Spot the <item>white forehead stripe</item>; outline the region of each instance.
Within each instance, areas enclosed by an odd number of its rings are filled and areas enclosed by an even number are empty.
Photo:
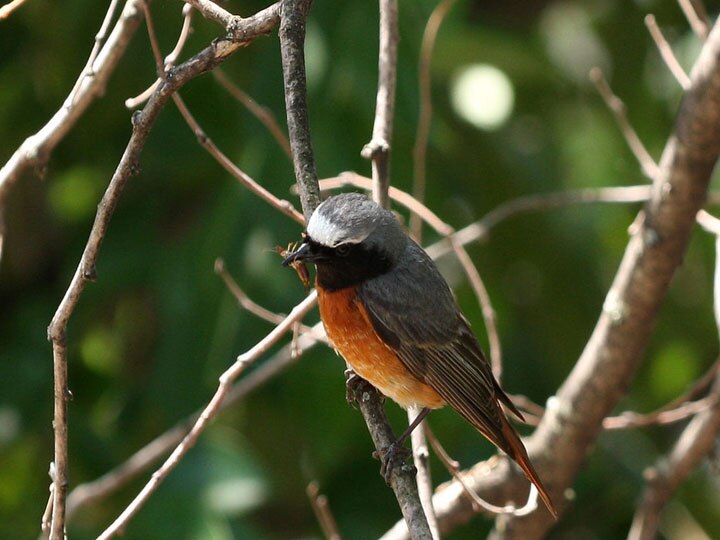
[[[307,230],[308,235],[315,241],[328,247],[334,247],[343,243],[359,243],[366,239],[370,232],[367,227],[358,222],[355,222],[351,219],[341,225],[322,213],[323,202],[313,213],[308,223]]]

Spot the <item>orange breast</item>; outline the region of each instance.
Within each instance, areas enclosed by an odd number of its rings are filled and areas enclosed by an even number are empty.
[[[357,296],[355,288],[349,288],[331,292],[318,287],[318,297],[321,316],[328,336],[334,347],[358,375],[367,380],[381,392],[404,407],[416,404],[421,407],[436,408],[444,406],[444,402],[437,392],[413,376],[402,363],[392,349],[385,345],[375,332],[365,310]]]

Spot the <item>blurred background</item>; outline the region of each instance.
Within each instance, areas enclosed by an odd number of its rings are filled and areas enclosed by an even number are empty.
[[[142,154],[140,174],[130,179],[113,218],[97,264],[98,281],[87,286],[68,328],[70,390],[70,487],[97,478],[202,405],[215,391],[219,374],[272,327],[241,309],[212,269],[219,256],[250,297],[270,310],[286,313],[306,294],[294,273],[282,267],[273,247],[297,240],[302,229],[243,189],[201,147],[171,102],[163,111]],[[591,187],[636,185],[647,182],[587,74],[599,65],[628,107],[629,119],[656,160],[670,132],[681,93],[648,34],[642,19],[652,12],[687,71],[701,47],[674,0],[457,1],[440,31],[432,66],[433,121],[428,152],[427,205],[455,228],[469,224],[504,202],[520,196]],[[293,539],[322,537],[304,488],[317,479],[345,539],[377,538],[400,517],[392,492],[383,485],[362,416],[346,404],[342,360],[326,347],[319,347],[220,417],[132,522],[126,538],[179,539]],[[28,172],[12,191],[6,210],[6,236],[0,280],[0,538],[36,538],[48,493],[48,466],[52,458],[52,352],[45,332],[78,264],[100,199],[127,143],[132,128],[124,100],[138,94],[155,79],[155,63],[142,25],[105,91],[53,153],[43,181]],[[627,241],[638,206],[596,205],[564,208],[519,216],[496,227],[487,241],[468,247],[491,293],[504,350],[504,387],[544,405],[572,368],[592,330]],[[372,131],[377,79],[377,3],[316,1],[312,7],[307,38],[309,105],[319,175],[324,178],[349,169],[369,176],[370,166],[359,154]],[[108,2],[32,0],[0,24],[0,158],[3,164],[26,137],[37,131],[61,105],[84,66]],[[680,394],[717,359],[719,338],[712,312],[713,238],[698,230],[665,303],[644,364],[619,410],[652,411]],[[574,485],[576,500],[551,534],[551,538],[624,539],[644,483],[642,472],[671,448],[684,423],[603,434]],[[188,84],[180,93],[210,137],[244,170],[279,197],[294,201],[292,164],[267,130],[208,74]],[[400,60],[392,160],[393,185],[412,190],[412,152],[418,120],[418,57],[423,28],[436,3],[428,0],[400,0]],[[716,471],[706,466],[692,474],[665,512],[663,538],[720,538],[720,485]],[[241,50],[222,66],[226,75],[286,124],[277,32]],[[466,467],[493,454],[493,447],[450,410],[432,413],[429,422],[449,452]],[[86,507],[69,525],[70,539],[94,538],[125,506],[147,479],[147,475],[104,502]],[[440,264],[486,349],[487,342],[479,306],[457,265],[448,256]],[[173,48],[181,22],[181,2],[153,2],[151,7],[163,53]],[[221,28],[196,14],[183,60],[221,34]],[[479,516],[447,538],[481,538],[492,521]],[[229,11],[247,16],[268,5],[262,1],[225,2]],[[397,431],[407,422],[403,411],[386,404]],[[436,482],[450,476],[433,460]],[[706,3],[712,18],[718,13],[718,2]],[[426,229],[425,242],[439,239]]]

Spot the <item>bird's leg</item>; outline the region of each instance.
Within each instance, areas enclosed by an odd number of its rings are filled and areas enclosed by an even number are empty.
[[[426,407],[422,409],[403,433],[392,443],[378,454],[381,461],[381,474],[387,483],[390,483],[391,474],[394,467],[405,462],[412,453],[404,445],[405,441],[429,413],[430,409]]]

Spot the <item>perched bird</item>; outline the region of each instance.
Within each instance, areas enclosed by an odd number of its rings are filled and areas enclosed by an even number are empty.
[[[553,504],[530,460],[521,440],[501,409],[501,402],[518,417],[523,417],[498,384],[475,336],[460,310],[448,285],[424,250],[405,233],[394,215],[361,194],[349,193],[331,197],[319,205],[310,218],[302,244],[283,261],[284,265],[305,261],[313,262],[317,268],[316,283],[321,317],[331,343],[356,373],[403,407],[414,405],[424,408],[424,413],[448,404],[519,465],[528,479],[535,485],[548,510],[556,516]]]

